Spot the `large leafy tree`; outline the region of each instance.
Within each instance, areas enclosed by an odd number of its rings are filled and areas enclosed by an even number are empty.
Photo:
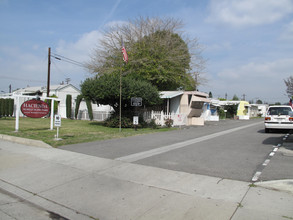
[[[116,113],[120,112],[119,111],[120,87],[119,75],[115,74],[107,74],[102,76],[93,78],[89,78],[84,81],[81,86],[81,90],[83,95],[86,99],[89,99],[98,104],[102,104],[109,105],[113,107]],[[134,79],[130,77],[122,77],[122,108],[125,110],[130,111],[134,109],[131,105],[131,97],[141,97],[143,101],[143,105],[148,106],[158,104],[162,101],[159,96],[158,90],[148,82]]]
[[[131,76],[149,81],[160,90],[174,90],[180,87],[187,88],[191,88],[195,85],[195,81],[190,75],[190,56],[187,44],[182,39],[179,35],[168,31],[159,31],[144,37],[142,40],[138,41],[132,45],[132,49],[130,55],[130,63],[127,69]]]
[[[122,70],[123,74],[131,76],[136,79],[147,80],[160,90],[172,90],[180,88],[188,90],[194,90],[201,80],[201,75],[205,67],[205,60],[201,57],[202,48],[197,39],[190,40],[186,36],[184,40],[181,30],[182,22],[174,19],[146,18],[140,18],[125,23],[112,26],[104,32],[103,37],[94,52],[88,65],[92,72],[99,75],[118,73]],[[121,50],[121,41],[123,38],[129,57],[129,61],[127,65],[123,65]]]

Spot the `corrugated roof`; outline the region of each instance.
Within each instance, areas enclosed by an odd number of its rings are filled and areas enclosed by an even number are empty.
[[[181,91],[164,91],[160,92],[160,97],[164,99],[168,99],[173,98],[177,96],[181,95],[185,92]]]

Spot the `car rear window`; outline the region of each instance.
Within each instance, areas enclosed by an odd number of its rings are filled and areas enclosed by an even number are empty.
[[[268,111],[268,115],[289,115],[289,112],[291,112],[291,108],[289,107],[270,107]]]

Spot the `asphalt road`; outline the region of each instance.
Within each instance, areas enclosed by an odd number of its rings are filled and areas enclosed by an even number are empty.
[[[293,179],[293,157],[287,156],[277,152],[273,157],[268,156],[277,145],[281,146],[286,132],[264,133],[263,119],[254,119],[249,121],[231,120],[226,120],[218,122],[210,122],[202,127],[192,127],[185,129],[167,132],[136,136],[118,139],[64,146],[60,147],[62,149],[100,157],[125,161],[134,163],[190,173],[250,182],[256,173],[261,170],[258,180]],[[269,158],[271,162],[264,167],[261,166]]]

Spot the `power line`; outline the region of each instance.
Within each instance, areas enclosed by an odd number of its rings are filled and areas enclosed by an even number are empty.
[[[58,60],[62,61],[75,65],[82,67],[86,67],[85,64],[82,63],[66,57],[55,53],[52,53],[51,56],[52,57]]]
[[[62,74],[65,78],[69,77],[68,73],[67,75],[62,69],[61,70],[54,60],[52,60],[52,65],[53,63],[54,68],[56,68],[57,72]]]

